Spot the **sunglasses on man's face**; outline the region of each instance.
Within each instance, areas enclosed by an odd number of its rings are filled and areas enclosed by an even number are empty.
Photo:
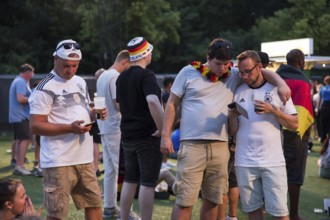
[[[69,50],[67,49],[72,49],[72,47],[78,50],[82,47],[81,46],[79,43],[62,43],[56,50],[56,51],[58,50],[63,46],[64,49]]]

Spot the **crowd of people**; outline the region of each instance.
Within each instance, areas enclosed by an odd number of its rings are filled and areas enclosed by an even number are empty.
[[[100,118],[96,116],[95,103],[89,95],[86,81],[76,74],[82,58],[81,45],[70,38],[58,43],[53,54],[54,60],[53,70],[31,91],[29,84],[35,69],[29,64],[22,65],[19,76],[13,81],[10,90],[10,123],[14,123],[14,134],[12,164],[16,164],[13,175],[28,175],[43,176],[43,204],[48,220],[64,219],[68,215],[70,195],[77,209],[84,209],[85,219],[99,219],[117,216],[119,220],[152,219],[155,188],[162,180],[166,180],[176,196],[171,219],[191,219],[193,206],[202,198],[200,219],[237,220],[237,206],[240,197],[243,212],[248,213],[249,219],[258,220],[264,218],[264,211],[278,219],[303,220],[298,211],[300,190],[304,182],[308,145],[312,129],[318,119],[317,134],[324,143],[319,164],[321,177],[330,178],[329,122],[330,112],[330,75],[324,78],[325,86],[319,87],[319,95],[312,104],[311,84],[304,74],[304,54],[298,49],[291,50],[287,55],[287,64],[282,64],[275,73],[267,69],[269,58],[266,53],[247,50],[237,55],[238,67],[232,66],[233,46],[230,41],[220,38],[211,41],[207,49],[206,62],[193,61],[181,69],[175,79],[167,78],[164,82],[164,90],[160,89],[153,71],[147,68],[152,60],[153,45],[141,36],[129,41],[126,49],[119,52],[114,63],[109,69],[98,71],[95,97],[105,97],[105,102]],[[37,216],[20,180],[1,179],[0,218],[13,219],[18,216]],[[40,139],[32,172],[25,168],[24,163],[26,152],[33,134]],[[98,142],[103,146],[102,156],[104,165],[103,195],[97,178],[100,174],[98,167]],[[177,158],[176,178],[166,170],[160,168],[168,156]],[[122,151],[124,159],[124,176],[120,194],[120,207],[117,206],[117,199],[120,156]],[[133,203],[137,189],[140,217],[134,212]],[[226,217],[227,202],[230,209]],[[288,209],[287,193],[290,201]]]

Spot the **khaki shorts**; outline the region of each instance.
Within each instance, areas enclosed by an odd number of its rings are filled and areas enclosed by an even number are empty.
[[[50,168],[43,169],[44,181],[44,207],[46,208],[48,216],[57,218],[62,219],[66,217],[68,213],[69,208],[70,194],[77,209],[82,209],[90,207],[101,207],[102,202],[101,199],[101,189],[98,183],[95,173],[94,165],[91,163],[87,164]]]
[[[222,195],[227,193],[228,189],[228,169],[227,171],[229,156],[228,142],[193,141],[181,141],[180,148],[178,152],[177,179],[173,185],[173,189],[176,195],[176,204],[185,207],[192,206],[197,203],[199,192],[201,188],[203,198],[208,200],[216,204],[222,204]]]

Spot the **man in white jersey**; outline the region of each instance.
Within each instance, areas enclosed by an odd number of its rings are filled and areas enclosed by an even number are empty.
[[[100,96],[105,97],[107,109],[108,109],[109,115],[104,121],[98,119],[98,124],[100,132],[103,149],[104,177],[104,206],[103,217],[106,218],[113,217],[119,214],[119,211],[116,204],[117,198],[117,181],[118,177],[119,155],[121,135],[120,126],[121,115],[116,104],[116,81],[120,73],[129,68],[131,65],[129,51],[124,50],[119,52],[113,65],[108,70],[104,71],[97,81],[97,95]]]
[[[237,88],[234,99],[236,106],[240,106],[247,111],[247,115],[242,115],[238,113],[238,107],[229,110],[229,131],[231,135],[236,135],[236,150],[235,161],[236,173],[241,199],[243,212],[248,212],[249,219],[254,220],[259,220],[263,219],[263,207],[265,202],[265,210],[274,217],[274,219],[288,220],[287,195],[287,179],[285,161],[282,148],[281,135],[281,125],[293,131],[298,128],[298,120],[297,113],[293,104],[291,98],[284,105],[277,94],[277,88],[266,81],[261,73],[262,65],[259,55],[256,51],[248,50],[237,56],[238,61],[239,75],[245,82]]]
[[[179,220],[191,219],[193,205],[197,203],[199,191],[201,188],[203,199],[200,215],[200,219],[216,219],[218,210],[218,205],[222,204],[222,195],[227,194],[228,177],[227,170],[229,156],[228,143],[228,112],[227,105],[232,101],[234,92],[236,87],[241,81],[237,75],[237,68],[230,68],[233,51],[232,44],[228,41],[220,38],[216,38],[209,44],[207,52],[207,62],[203,64],[200,62],[194,61],[189,65],[183,68],[177,76],[172,87],[169,99],[166,106],[163,125],[161,145],[161,151],[165,154],[174,153],[173,146],[170,137],[177,107],[181,104],[182,114],[180,129],[180,147],[178,155],[177,180],[173,186],[176,196],[176,201],[172,213],[172,219],[181,219]],[[271,71],[263,70],[266,78],[276,85],[282,85],[282,88],[288,88],[283,80]]]
[[[54,68],[38,85],[32,94],[29,99],[31,119],[30,125],[31,131],[35,134],[41,135],[41,145],[40,160],[44,176],[44,206],[47,210],[47,220],[52,220],[63,219],[67,216],[69,208],[70,194],[77,209],[85,209],[85,219],[92,220],[98,220],[102,219],[101,199],[101,191],[95,173],[93,162],[93,142],[89,132],[91,125],[87,126],[84,125],[94,120],[95,115],[94,111],[90,111],[89,104],[90,100],[88,94],[87,86],[84,79],[75,75],[82,57],[79,44],[75,41],[70,39],[61,41],[57,46],[53,54],[54,58]],[[101,116],[106,117],[107,113],[106,108]]]

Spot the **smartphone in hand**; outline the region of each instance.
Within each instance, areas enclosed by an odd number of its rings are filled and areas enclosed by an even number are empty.
[[[228,107],[228,108],[232,109],[236,107],[236,102],[233,102],[227,105]]]
[[[90,122],[82,125],[85,127],[87,127],[94,124],[95,123],[97,122],[95,121],[91,121],[93,122]]]

